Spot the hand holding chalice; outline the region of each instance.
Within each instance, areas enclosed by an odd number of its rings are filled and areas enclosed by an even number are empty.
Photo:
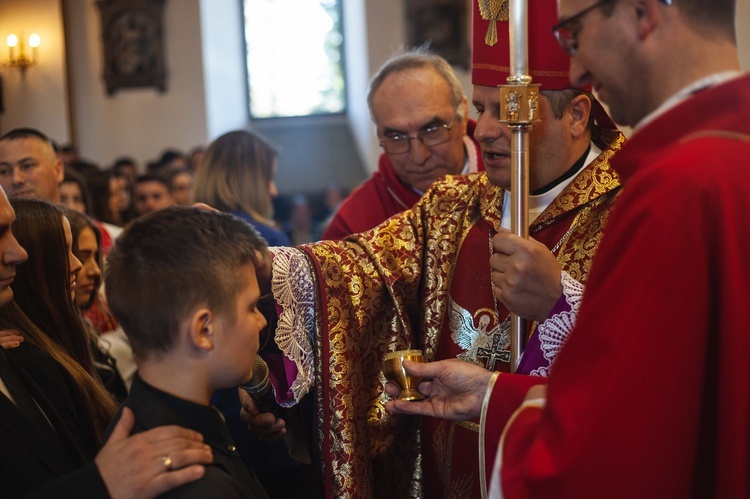
[[[409,375],[403,367],[403,361],[408,360],[414,362],[424,362],[424,358],[421,350],[410,349],[391,352],[387,353],[383,358],[382,367],[383,372],[387,380],[395,383],[402,389],[398,400],[406,400],[408,401],[421,400],[425,398],[418,390],[417,388],[422,378]]]

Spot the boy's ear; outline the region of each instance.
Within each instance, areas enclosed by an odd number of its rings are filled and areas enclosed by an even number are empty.
[[[214,346],[214,315],[210,309],[204,308],[197,310],[191,315],[189,328],[190,340],[194,346],[201,350],[208,351],[213,350]]]

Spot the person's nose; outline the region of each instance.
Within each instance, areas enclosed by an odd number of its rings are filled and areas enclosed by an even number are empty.
[[[16,185],[21,185],[25,184],[26,178],[25,174],[21,168],[17,167],[16,166],[13,170],[13,184]]]
[[[258,312],[258,323],[259,331],[262,331],[267,325],[267,321],[265,317],[262,313]]]
[[[419,136],[414,136],[409,138],[410,142],[410,148],[409,155],[412,162],[419,165],[424,164],[431,155],[430,149],[426,146],[424,144]]]
[[[570,58],[570,81],[573,87],[582,87],[588,85],[590,82],[590,74],[581,63],[578,57],[577,58],[575,55]]]
[[[101,270],[96,261],[97,260],[93,260],[90,265],[87,273],[89,277],[95,278],[101,276]]]
[[[24,262],[28,259],[28,255],[24,248],[20,245],[14,236],[12,236],[11,240],[3,253],[3,262],[7,265],[18,265]]]
[[[474,134],[474,138],[479,142],[488,141],[492,141],[502,137],[504,134],[508,136],[510,135],[508,125],[498,122],[498,116],[494,113],[483,112],[477,119],[477,123]]]
[[[81,262],[76,256],[71,254],[70,263],[71,274],[78,274],[82,267],[82,263]]]

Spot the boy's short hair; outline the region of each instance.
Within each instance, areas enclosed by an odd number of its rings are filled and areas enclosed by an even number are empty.
[[[197,307],[205,306],[218,315],[233,317],[237,294],[247,285],[239,269],[244,264],[258,265],[257,252],[266,252],[266,242],[250,224],[230,214],[185,207],[172,207],[131,222],[120,236],[108,257],[108,270],[105,279],[108,302],[114,314],[125,330],[137,358],[159,355],[169,351],[173,347],[181,324]]]
[[[170,182],[168,178],[164,175],[158,173],[150,172],[152,173],[147,173],[137,176],[135,181],[135,185],[137,188],[137,185],[150,182],[156,182],[161,184],[165,187],[168,192],[172,193],[172,187]]]

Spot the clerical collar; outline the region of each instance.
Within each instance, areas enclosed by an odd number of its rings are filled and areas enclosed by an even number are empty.
[[[670,97],[655,110],[650,113],[637,123],[633,129],[636,132],[643,127],[693,95],[707,89],[717,85],[722,84],[743,74],[739,71],[727,71],[716,73],[704,78],[698,80],[685,87]]]
[[[573,180],[578,173],[599,156],[603,152],[595,144],[590,143],[589,148],[586,153],[566,173],[550,185],[545,187],[546,191],[540,194],[530,194],[528,199],[529,215],[529,223],[532,224],[538,217],[557,197]],[[504,194],[501,223],[502,228],[510,229],[511,216],[510,211],[510,190],[505,190]]]
[[[591,144],[589,144],[588,148],[576,162],[562,175],[550,183],[530,193],[534,196],[545,194],[560,184],[571,178],[581,170],[585,164],[587,158],[591,149]]]

